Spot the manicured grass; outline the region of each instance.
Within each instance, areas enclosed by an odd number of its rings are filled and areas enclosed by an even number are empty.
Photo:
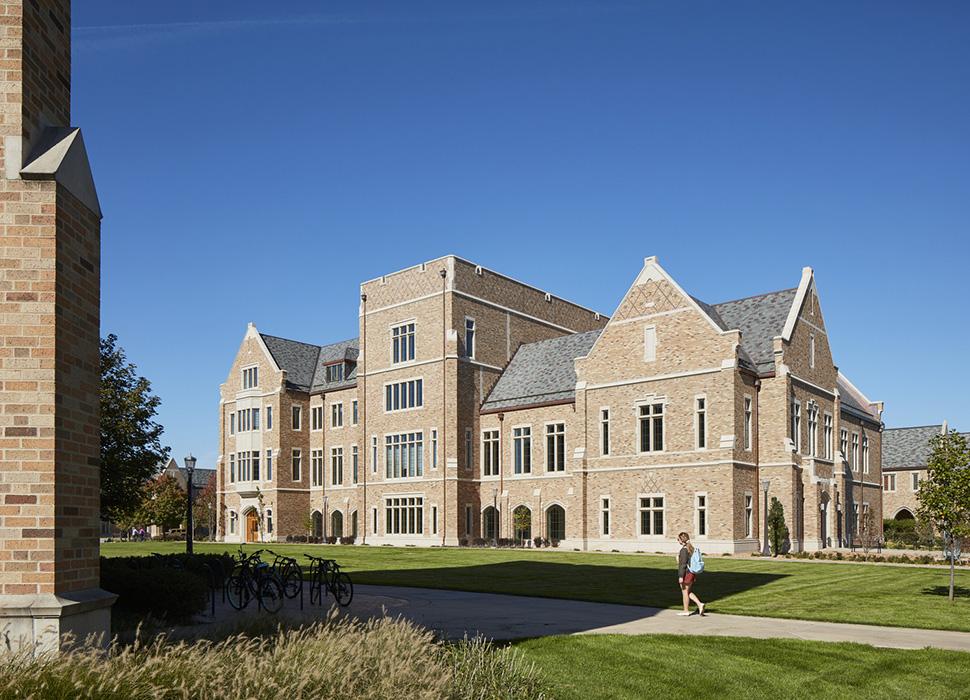
[[[837,698],[953,698],[970,696],[970,654],[938,650],[906,650],[878,649],[864,645],[786,640],[762,640],[730,637],[585,635],[548,637],[521,642],[514,645],[536,664],[558,698],[584,700],[603,697],[617,698],[797,698],[814,697]]]
[[[672,608],[681,605],[673,556],[607,554],[552,551],[300,545],[273,545],[272,550],[298,557],[303,553],[334,558],[352,575],[355,583],[427,587],[549,597]],[[960,594],[953,605],[944,596],[949,574],[944,569],[807,562],[751,558],[710,556],[696,590],[714,612],[826,621],[970,631],[970,571],[958,570],[956,576]],[[185,550],[182,543],[107,543],[101,546],[104,556],[132,555]],[[238,545],[196,544],[198,551],[238,551]]]

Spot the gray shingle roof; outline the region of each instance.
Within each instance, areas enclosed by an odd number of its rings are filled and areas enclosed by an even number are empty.
[[[856,390],[840,372],[837,376],[837,388],[839,392],[840,402],[842,409],[855,414],[861,418],[865,418],[869,420],[879,422],[879,415],[876,407],[869,404],[867,399]]]
[[[520,346],[482,406],[483,411],[514,408],[554,401],[569,400],[575,397],[576,374],[573,360],[587,354],[602,331],[596,330],[563,336]]]
[[[923,467],[927,465],[931,450],[928,442],[936,435],[940,434],[942,425],[936,425],[900,428],[889,428],[884,430],[882,438],[882,465],[884,470]]]
[[[716,304],[711,307],[726,329],[736,329],[741,331],[741,347],[760,374],[774,370],[773,338],[782,334],[783,329],[796,294],[797,288],[783,290]]]
[[[306,392],[328,390],[353,386],[356,380],[356,360],[359,353],[358,338],[323,346],[314,345],[260,333],[262,338],[278,366],[287,373],[287,384],[288,388]],[[354,366],[342,382],[329,384],[325,380],[325,365],[339,359],[355,362]]]

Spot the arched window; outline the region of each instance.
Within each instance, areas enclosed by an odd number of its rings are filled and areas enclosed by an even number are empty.
[[[330,536],[339,538],[343,536],[343,514],[338,510],[334,510],[331,515],[331,529]]]
[[[561,540],[565,539],[565,511],[560,505],[552,505],[546,511],[546,537],[550,540]]]
[[[266,534],[272,534],[274,530],[273,513],[274,512],[270,509],[265,510],[266,530]]]
[[[238,514],[234,511],[230,511],[229,516],[229,534],[236,534],[238,527]]]
[[[514,537],[517,542],[524,542],[532,539],[531,530],[531,510],[523,504],[514,509],[512,517],[514,532]]]
[[[915,518],[913,514],[908,508],[902,508],[895,514],[894,519],[897,520],[914,520]]]
[[[483,512],[483,525],[482,530],[484,539],[492,540],[498,538],[499,522],[498,512],[496,508],[492,506],[488,506]]]
[[[314,511],[312,514],[312,536],[316,538],[321,538],[323,534],[323,515],[318,511]]]
[[[358,535],[358,511],[354,510],[351,514],[351,536],[357,539]]]

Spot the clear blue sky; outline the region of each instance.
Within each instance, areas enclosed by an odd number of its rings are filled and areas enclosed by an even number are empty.
[[[962,2],[533,2],[258,2],[219,0],[156,3],[74,1],[74,123],[83,127],[103,206],[103,333],[114,332],[162,398],[166,441],[179,459],[190,449],[209,467],[217,454],[217,394],[249,320],[267,332],[314,343],[357,335],[358,282],[446,253],[454,253],[610,314],[646,256],[655,254],[688,291],[711,303],[796,285],[803,265],[814,266],[837,364],[871,399],[887,401],[886,424],[907,425],[941,421],[970,431],[967,264],[970,257],[970,5]]]

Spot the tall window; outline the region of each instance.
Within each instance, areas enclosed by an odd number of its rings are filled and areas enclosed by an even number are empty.
[[[252,408],[252,430],[260,430],[260,408]]]
[[[609,408],[602,408],[600,417],[601,449],[601,455],[606,456],[610,454],[610,412]]]
[[[815,342],[815,338],[814,334],[811,334],[809,340],[809,367],[814,369],[815,365],[815,353],[816,347]]]
[[[706,494],[696,494],[696,512],[697,532],[698,536],[707,536],[707,498]]]
[[[331,424],[332,428],[343,428],[343,403],[336,403],[331,406]]]
[[[392,362],[396,364],[413,360],[415,356],[415,324],[412,322],[397,326],[392,329]]]
[[[465,432],[465,465],[466,469],[472,469],[474,457],[473,450],[473,440],[472,431],[469,427]]]
[[[862,470],[864,474],[869,474],[870,469],[869,450],[869,437],[863,434],[862,441]]]
[[[268,481],[272,481],[273,477],[273,454],[271,449],[267,449],[265,453],[265,460],[266,470],[265,479]]]
[[[438,534],[438,511],[437,506],[432,506],[431,511],[431,522],[432,534]]]
[[[344,364],[341,360],[341,362],[327,365],[325,374],[327,383],[330,383],[343,381],[344,377]]]
[[[358,425],[359,421],[359,407],[358,400],[352,400],[352,425]]]
[[[319,449],[311,450],[311,486],[318,487],[323,485],[323,450]]]
[[[814,402],[810,402],[808,406],[808,423],[809,455],[813,457],[817,455],[818,407]]]
[[[292,470],[292,480],[298,483],[301,479],[301,464],[302,454],[300,449],[293,449],[292,452],[291,462]]]
[[[791,404],[791,414],[790,437],[793,444],[795,452],[801,451],[801,407],[800,402],[793,398]]]
[[[423,534],[423,497],[388,497],[385,502],[385,529],[387,535],[410,535]]]
[[[700,397],[695,399],[696,448],[705,450],[706,446],[707,422],[706,417],[707,413],[706,408],[706,398]]]
[[[483,476],[499,476],[500,467],[499,430],[488,430],[483,432],[482,437],[482,462]]]
[[[323,416],[323,406],[315,406],[311,408],[311,431],[317,431],[323,428],[322,414]]]
[[[354,444],[351,449],[352,451],[351,455],[352,459],[352,483],[357,485],[359,478],[359,459],[358,446]]]
[[[664,444],[664,406],[661,402],[652,404],[643,404],[639,406],[639,426],[640,452],[662,451]]]
[[[236,431],[236,416],[235,412],[229,414],[229,431],[230,435],[234,435]]]
[[[376,474],[378,470],[378,440],[377,436],[372,436],[372,473]]]
[[[664,535],[664,496],[639,497],[639,513],[640,517],[639,530],[640,535]]]
[[[431,429],[431,449],[432,453],[431,466],[432,469],[437,469],[438,463],[438,432],[436,428]]]
[[[251,453],[252,469],[252,480],[260,480],[260,451],[254,451]]]
[[[266,528],[267,534],[272,534],[274,525],[273,520],[273,513],[271,509],[266,509]]]
[[[547,528],[546,533],[548,539],[553,540],[561,540],[565,539],[565,511],[560,505],[552,505],[546,511],[546,524]]]
[[[840,429],[840,452],[842,459],[847,462],[849,457],[848,448],[848,433],[846,429]]]
[[[833,417],[829,414],[825,414],[823,418],[823,447],[825,459],[831,460],[833,457]]]
[[[236,480],[236,467],[235,454],[230,452],[229,457],[229,479],[230,483],[235,482]]]
[[[385,436],[386,448],[386,461],[385,465],[387,478],[396,478],[419,477],[423,475],[423,432],[412,432]]]
[[[859,465],[859,437],[858,433],[852,433],[851,440],[851,457],[850,464],[853,469],[857,469]]]
[[[753,496],[749,494],[745,494],[744,499],[745,529],[745,537],[752,538],[753,526]]]
[[[273,417],[272,406],[266,406],[265,412],[266,414],[266,430],[272,430],[273,424]]]
[[[466,504],[465,509],[465,532],[468,537],[472,536],[473,532],[473,524],[472,509],[471,505]]]
[[[513,429],[513,438],[514,474],[527,474],[531,473],[531,427],[518,427]]]
[[[751,397],[744,397],[744,425],[743,429],[744,449],[747,450],[751,450],[752,446],[752,429],[753,407],[753,402]]]
[[[236,534],[237,529],[238,517],[237,513],[233,511],[230,511],[229,516],[229,534]]]
[[[911,477],[912,490],[915,492],[919,490],[920,481],[920,477],[918,472],[912,472]]]
[[[244,390],[254,388],[258,386],[258,367],[253,367],[242,370],[242,387]]]
[[[546,466],[547,472],[564,471],[565,461],[565,427],[563,423],[546,425]]]
[[[475,319],[466,316],[465,321],[465,341],[464,348],[466,357],[471,358],[475,358],[475,334],[476,330],[475,325]]]
[[[333,486],[340,486],[343,482],[343,447],[333,447],[331,450],[331,482]]]
[[[416,408],[423,406],[423,380],[419,378],[385,385],[385,411],[388,412]]]
[[[891,492],[896,492],[896,474],[885,474],[883,477],[884,485],[883,483],[884,491]]]
[[[603,537],[610,536],[611,532],[610,512],[611,512],[609,497],[603,497],[601,500],[601,533]]]
[[[302,413],[300,405],[293,405],[292,408],[292,413],[291,417],[292,421],[292,429],[297,431],[302,429],[301,426]]]

